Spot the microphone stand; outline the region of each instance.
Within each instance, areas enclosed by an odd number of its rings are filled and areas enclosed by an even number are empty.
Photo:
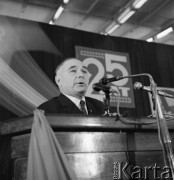
[[[105,91],[104,89],[103,91],[105,94],[104,102],[105,108],[105,112],[104,116],[112,116],[112,114],[110,112],[110,91],[111,87],[107,86],[104,87],[107,87]]]
[[[171,172],[172,178],[174,180],[174,159],[173,152],[172,148],[170,135],[169,132],[167,125],[167,123],[162,111],[161,102],[156,88],[157,86],[152,77],[150,79],[151,83],[152,99],[153,104],[154,102],[154,107],[156,111],[156,113],[158,128],[159,140],[161,144],[163,150],[164,160],[165,165],[169,167]]]

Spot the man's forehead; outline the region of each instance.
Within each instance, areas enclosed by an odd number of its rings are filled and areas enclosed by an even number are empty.
[[[63,65],[63,68],[66,69],[68,69],[78,67],[82,67],[86,68],[85,64],[81,61],[76,59],[69,59],[71,60],[67,60]]]

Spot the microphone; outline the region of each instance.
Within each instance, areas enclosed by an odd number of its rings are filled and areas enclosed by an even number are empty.
[[[142,73],[140,74],[136,74],[125,76],[118,76],[110,78],[107,78],[103,77],[102,80],[101,78],[99,82],[103,84],[104,85],[108,84],[108,83],[121,80],[126,78],[130,78],[142,76],[147,76],[151,79],[153,79],[151,75],[146,73]]]
[[[125,78],[130,77],[128,76],[117,76],[112,78],[107,78],[103,77],[102,80],[101,78],[99,82],[103,84],[104,85],[105,85],[111,82],[118,81]]]
[[[134,85],[134,89],[137,90],[141,90],[142,89],[147,91],[151,93],[152,93],[152,92],[151,88],[146,86],[142,85],[143,84],[139,82],[135,82]],[[157,90],[158,95],[170,98],[174,98],[174,96],[159,90]]]
[[[151,91],[150,87],[143,86],[142,83],[138,82],[135,82],[134,85],[134,89],[137,90],[141,90],[141,89],[145,90],[149,92],[151,92]]]
[[[93,86],[92,86],[95,91],[101,91],[101,90],[105,92],[110,92],[111,87],[104,85],[101,83],[94,83]]]

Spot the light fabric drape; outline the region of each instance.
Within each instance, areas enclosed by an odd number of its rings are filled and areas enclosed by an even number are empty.
[[[59,94],[57,87],[47,76],[38,65],[35,60],[31,54],[33,52],[41,51],[42,53],[46,53],[57,56],[59,53],[57,49],[51,41],[47,36],[47,35],[38,23],[24,21],[12,19],[5,17],[0,17],[0,106],[3,106],[11,112],[21,117],[32,114],[34,109],[42,103],[51,98]],[[54,67],[53,70],[49,70],[54,74]],[[3,120],[2,111],[1,113],[1,117]]]
[[[55,135],[47,121],[43,111],[37,109],[34,113],[34,123],[33,123],[29,149],[28,163],[27,176],[27,180],[75,180],[75,174],[71,168],[61,147]]]

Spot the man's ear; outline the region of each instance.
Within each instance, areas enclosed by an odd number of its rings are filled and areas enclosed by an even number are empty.
[[[57,74],[56,73],[55,80],[56,83],[59,87],[60,85],[60,83],[61,79],[59,75]]]

